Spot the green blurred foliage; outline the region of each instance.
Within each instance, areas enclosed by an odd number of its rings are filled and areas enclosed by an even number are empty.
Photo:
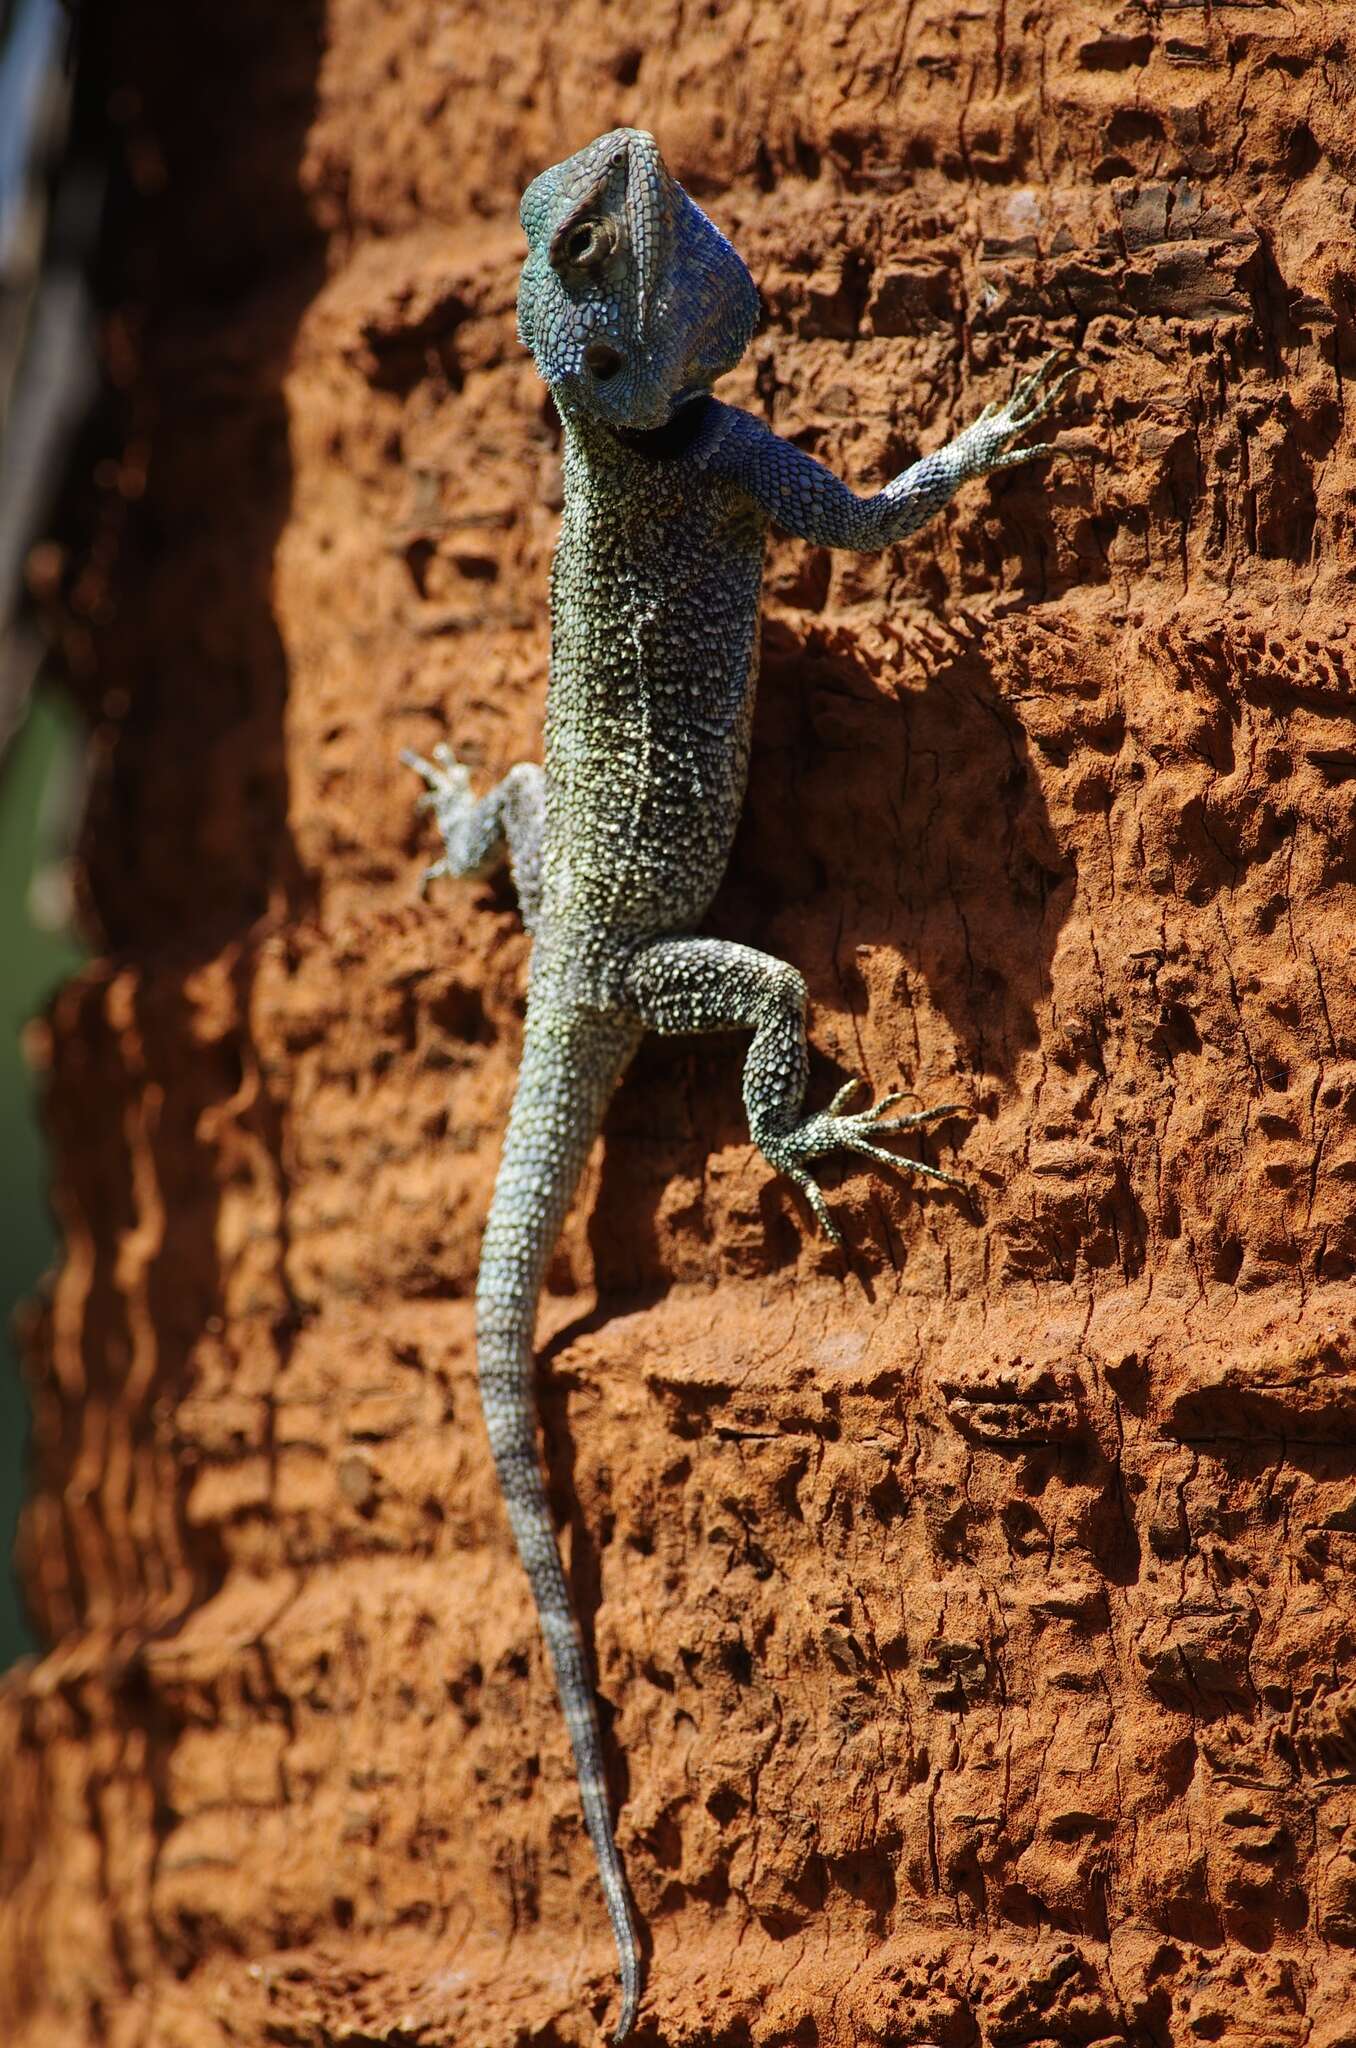
[[[34,1290],[55,1256],[56,1240],[47,1199],[48,1166],[37,1115],[37,1088],[21,1051],[22,1028],[46,1005],[58,984],[79,965],[82,955],[70,935],[39,928],[32,916],[33,878],[54,853],[51,790],[69,773],[77,737],[72,717],[47,693],[36,698],[0,785],[0,1561],[0,1670],[35,1646],[27,1628],[9,1563],[24,1480],[27,1410],[13,1328],[15,1310]]]

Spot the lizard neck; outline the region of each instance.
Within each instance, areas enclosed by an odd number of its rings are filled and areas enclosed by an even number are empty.
[[[667,421],[658,427],[647,429],[613,428],[578,410],[559,407],[570,451],[593,473],[620,475],[638,461],[647,466],[677,460],[688,452],[700,434],[716,402],[710,393],[701,393],[678,406]]]

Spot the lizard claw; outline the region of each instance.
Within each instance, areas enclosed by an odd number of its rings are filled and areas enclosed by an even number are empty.
[[[893,1131],[914,1128],[930,1122],[939,1121],[962,1112],[965,1105],[957,1104],[945,1104],[907,1114],[901,1117],[876,1121],[876,1130]],[[903,1099],[899,1094],[884,1099],[877,1109],[881,1110],[896,1100]]]
[[[966,1183],[958,1177],[913,1158],[893,1154],[884,1147],[872,1144],[859,1136],[843,1140],[844,1148],[855,1154],[872,1160],[879,1164],[905,1168],[928,1179],[961,1191],[966,1191]]]
[[[432,761],[409,749],[402,749],[399,760],[422,777],[427,786],[415,799],[416,809],[421,812],[431,811],[442,813],[462,806],[466,801],[470,783],[470,771],[458,761],[452,748],[443,742],[434,746]]]
[[[469,799],[470,772],[458,762],[452,748],[442,741],[432,748],[432,760],[410,749],[402,749],[399,759],[422,777],[426,786],[414,799],[417,813],[434,813],[446,844]],[[419,885],[420,897],[426,897],[431,884],[439,878],[460,872],[445,855],[423,871]]]
[[[1064,452],[1054,444],[1039,443],[1004,452],[992,461],[989,467],[991,473],[1015,467],[1034,460],[1045,459]]]
[[[1055,353],[1019,381],[1007,403],[999,407],[994,423],[1001,423],[1007,437],[1012,437],[1024,431],[1049,414],[1063,393],[1080,373],[1077,364],[1068,365],[1068,357],[1062,353]]]
[[[989,474],[1064,452],[1051,443],[1039,443],[1016,449],[1010,445],[1018,436],[1048,415],[1080,372],[1077,363],[1070,363],[1068,351],[1058,350],[1020,379],[1006,402],[991,401],[961,438],[967,475]]]
[[[831,1242],[841,1244],[841,1234],[833,1222],[821,1188],[808,1169],[807,1161],[840,1149],[882,1165],[905,1169],[932,1181],[965,1191],[963,1180],[914,1158],[895,1154],[873,1141],[874,1134],[910,1129],[955,1114],[960,1105],[948,1104],[891,1118],[886,1113],[905,1098],[905,1091],[890,1091],[861,1111],[848,1113],[846,1105],[864,1084],[853,1078],[837,1091],[827,1111],[803,1118],[792,1130],[760,1143],[765,1157],[799,1187]]]
[[[419,800],[427,808],[431,799],[451,788],[459,788],[461,783],[468,775],[466,768],[459,763],[451,747],[441,741],[433,749],[432,761],[410,749],[402,749],[399,757],[402,763],[423,777],[428,787]]]
[[[820,1184],[803,1168],[788,1165],[785,1169],[788,1176],[801,1191],[811,1208],[824,1233],[835,1246],[841,1248],[843,1243],[842,1235],[836,1224],[828,1207]]]
[[[1051,410],[1061,393],[1079,373],[1077,363],[1071,363],[1068,350],[1056,350],[1029,373],[1018,381],[1007,404],[998,408],[1007,415],[1015,430],[1033,423]],[[1046,382],[1061,365],[1067,365],[1051,384]]]

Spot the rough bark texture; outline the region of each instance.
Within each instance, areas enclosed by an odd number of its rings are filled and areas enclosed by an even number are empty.
[[[1070,438],[1101,454],[970,488],[921,538],[870,561],[774,546],[752,796],[715,927],[790,957],[810,982],[820,1101],[845,1070],[971,1104],[954,1148],[976,1203],[833,1168],[850,1256],[837,1259],[746,1143],[736,1042],[650,1044],[619,1095],[545,1303],[545,1451],[609,1718],[622,1844],[652,1949],[649,2039],[675,2043],[1356,2043],[1356,1360],[1356,1005],[1350,985],[1356,694],[1351,185],[1356,157],[1350,13],[1340,7],[870,4],[631,8],[378,0],[181,10],[120,0],[112,41],[135,198],[111,223],[109,352],[124,438],[65,582],[64,645],[100,719],[84,865],[105,960],[58,999],[47,1038],[64,1260],[32,1337],[38,1444],[24,1570],[49,1653],[1,1694],[0,2035],[12,2046],[587,2042],[612,1995],[612,1955],[552,1688],[494,1486],[474,1389],[469,1292],[520,1033],[525,945],[504,887],[414,889],[431,847],[397,751],[450,736],[488,775],[539,749],[559,436],[513,332],[517,194],[533,172],[617,121],[647,126],[760,279],[768,319],[729,391],[864,486],[946,437],[1056,339],[1088,365]]]

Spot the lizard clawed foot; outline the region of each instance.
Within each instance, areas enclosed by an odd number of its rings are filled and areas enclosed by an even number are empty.
[[[891,1118],[886,1113],[905,1098],[902,1091],[889,1092],[863,1111],[846,1113],[845,1106],[864,1084],[853,1079],[836,1093],[827,1111],[806,1117],[789,1131],[759,1142],[765,1157],[801,1189],[825,1233],[835,1244],[842,1245],[841,1234],[833,1220],[819,1184],[806,1168],[808,1161],[841,1149],[889,1167],[902,1168],[938,1183],[966,1191],[966,1184],[955,1176],[910,1157],[895,1154],[873,1141],[875,1135],[914,1128],[957,1113],[961,1105],[950,1104]]]
[[[1019,381],[1007,401],[991,401],[966,433],[973,438],[974,460],[980,465],[971,474],[989,474],[1061,452],[1053,443],[1038,443],[1015,449],[1009,445],[1017,436],[1049,414],[1069,385],[1080,375],[1079,364],[1071,362],[1068,350],[1057,350]]]
[[[435,813],[445,843],[470,802],[470,772],[457,759],[452,748],[445,743],[434,745],[432,761],[409,749],[402,749],[399,759],[423,778],[427,786],[415,799],[416,811]],[[424,870],[420,880],[420,895],[426,896],[431,882],[456,871],[445,855]]]
[[[416,799],[416,808],[421,811],[436,809],[440,802],[462,801],[469,789],[470,775],[466,767],[457,761],[454,751],[445,743],[438,743],[433,749],[432,761],[409,749],[402,749],[399,760],[422,777],[428,786]]]

